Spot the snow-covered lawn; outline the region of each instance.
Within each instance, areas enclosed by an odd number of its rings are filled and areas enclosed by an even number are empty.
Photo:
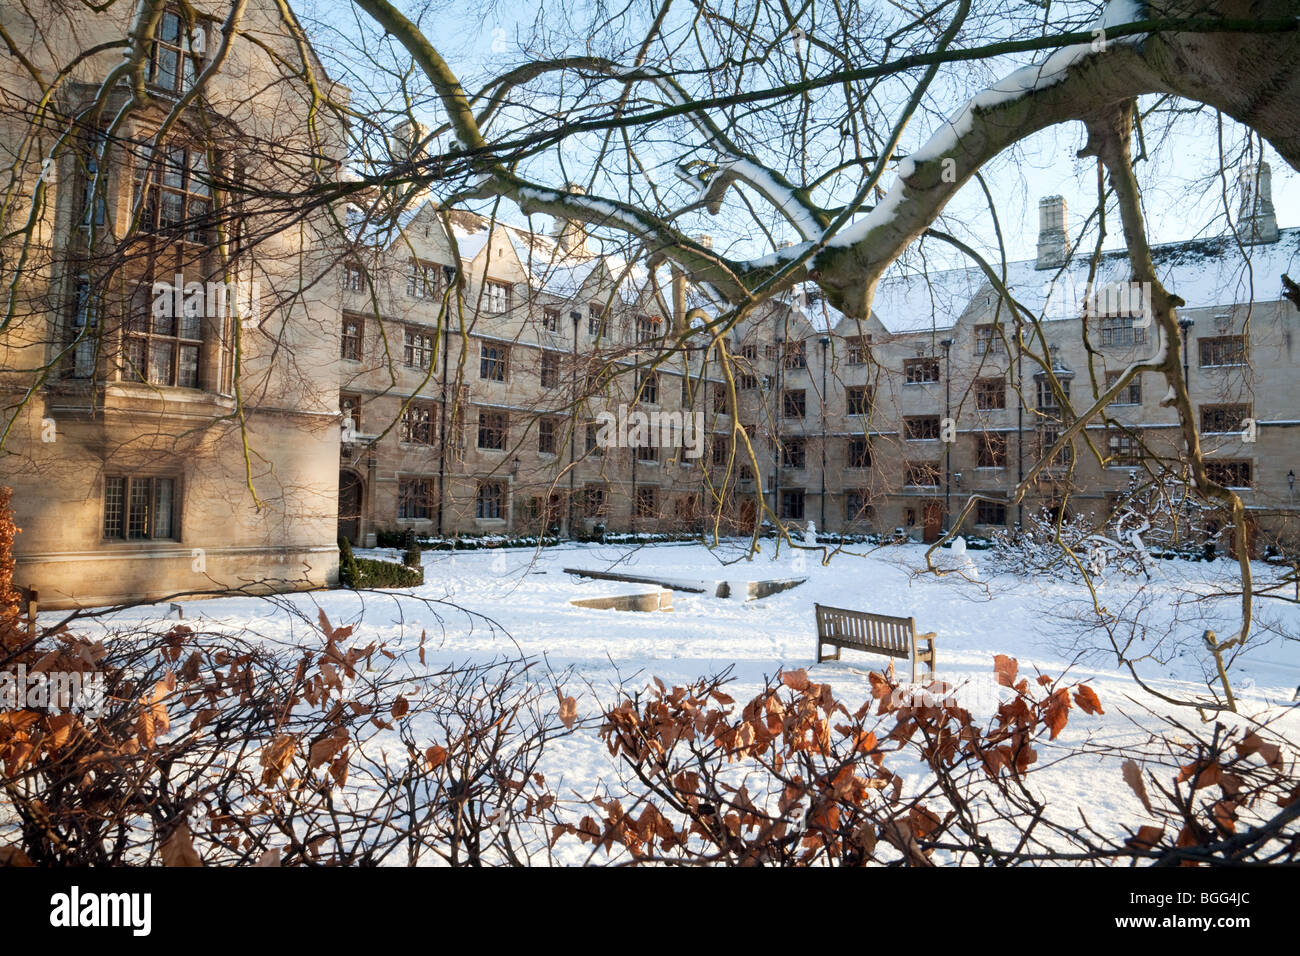
[[[1062,674],[1091,683],[1107,711],[1103,717],[1074,712],[1064,734],[1041,748],[1041,763],[1084,745],[1118,746],[1141,740],[1160,723],[1146,708],[1174,713],[1187,724],[1200,724],[1196,711],[1171,707],[1144,693],[1103,653],[1086,654],[1063,614],[1087,595],[1079,584],[1005,577],[914,574],[924,563],[924,548],[912,545],[879,549],[864,556],[838,554],[827,567],[802,552],[774,554],[773,542],[764,542],[764,552],[748,561],[740,544],[712,552],[699,545],[608,546],[568,545],[537,551],[425,552],[426,584],[413,592],[365,593],[327,591],[268,599],[232,598],[185,604],[186,620],[228,628],[247,627],[269,640],[299,643],[317,639],[309,624],[322,608],[334,624],[353,624],[361,641],[380,640],[418,674],[417,648],[427,631],[426,666],[526,655],[542,658],[552,673],[573,669],[566,685],[588,715],[619,686],[641,687],[654,676],[672,685],[732,668],[737,681],[730,693],[741,702],[780,668],[807,668],[812,679],[830,684],[845,703],[856,704],[869,693],[868,672],[886,667],[888,659],[845,651],[841,662],[814,663],[814,602],[916,618],[919,631],[937,631],[939,676],[965,688],[963,703],[978,716],[997,706],[992,670],[995,653],[1017,657],[1022,673]],[[1175,600],[1231,585],[1236,564],[1222,560],[1211,564],[1159,561],[1142,621],[1159,630],[1174,622],[1184,641],[1167,661],[1143,663],[1142,676],[1174,698],[1204,697],[1209,656],[1199,642],[1206,625],[1232,635],[1235,605],[1231,599],[1188,603],[1175,612]],[[1300,733],[1300,709],[1288,707],[1300,677],[1300,606],[1265,601],[1258,615],[1262,627],[1230,672],[1245,715],[1278,717],[1273,727],[1294,740]],[[645,586],[577,578],[562,571],[566,566],[707,581],[808,577],[806,584],[755,602],[675,591],[672,613],[638,613],[574,608],[571,598],[645,591]],[[1117,758],[1085,755],[1035,774],[1036,787],[1059,811],[1082,807],[1098,829],[1128,830],[1147,821],[1142,806],[1121,780]],[[552,786],[589,794],[612,768],[603,744],[590,731],[563,741],[550,752],[547,777]],[[1131,578],[1107,581],[1099,596],[1111,608],[1122,607],[1137,585]],[[157,610],[119,614],[117,619],[158,617]],[[1272,580],[1277,570],[1258,564],[1257,580]],[[397,552],[378,551],[369,555],[397,559]],[[984,556],[970,553],[978,571]]]

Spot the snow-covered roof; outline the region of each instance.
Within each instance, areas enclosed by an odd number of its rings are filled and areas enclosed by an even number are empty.
[[[1162,283],[1172,293],[1185,300],[1187,308],[1206,308],[1280,299],[1281,274],[1300,271],[1300,228],[1281,229],[1278,242],[1243,246],[1232,236],[1176,242],[1152,247],[1152,256]],[[899,267],[882,277],[873,304],[873,313],[888,331],[902,333],[951,328],[980,294],[993,298],[993,289],[980,268],[973,266],[918,274]],[[1013,297],[1033,314],[1046,320],[1078,318],[1085,300],[1091,259],[1087,253],[1078,253],[1061,269],[1037,269],[1033,258],[1007,263],[1006,284]],[[1127,250],[1117,249],[1101,253],[1095,276],[1095,287],[1101,289],[1131,281]]]

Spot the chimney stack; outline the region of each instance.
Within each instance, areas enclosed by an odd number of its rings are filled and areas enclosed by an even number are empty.
[[[1066,218],[1067,208],[1065,199],[1059,195],[1040,198],[1039,207],[1039,230],[1037,250],[1036,270],[1042,270],[1058,268],[1064,264],[1071,250],[1066,227]]]
[[[429,148],[431,144],[428,140],[430,129],[424,124],[407,119],[399,125],[390,138],[391,155],[397,161],[403,163],[411,163],[420,161],[429,157]]]
[[[1247,244],[1273,243],[1279,240],[1279,232],[1271,192],[1271,171],[1267,162],[1249,164],[1242,169],[1239,178],[1241,201],[1238,217],[1237,232],[1241,242]]]

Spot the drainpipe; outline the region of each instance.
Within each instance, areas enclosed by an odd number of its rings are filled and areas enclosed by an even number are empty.
[[[447,390],[449,335],[444,321],[442,332],[442,357],[440,419],[439,426],[441,439],[439,445],[437,519],[436,524],[438,538],[444,537],[444,507],[447,435],[447,414],[448,394]]]
[[[828,347],[830,343],[830,337],[823,336],[819,341],[822,353],[821,425],[821,483],[819,527],[825,532],[826,518],[826,475],[827,417],[826,412]]]
[[[1021,316],[1017,310],[1016,319],[1016,342],[1017,354],[1016,359],[1017,399],[1017,488],[1023,483],[1024,473],[1023,451],[1024,437],[1023,423],[1024,413],[1023,388],[1023,349],[1022,340],[1023,332]],[[1017,528],[1023,528],[1023,495],[1017,503]]]
[[[578,420],[577,360],[578,352],[578,338],[581,313],[574,309],[570,315],[573,328],[573,366],[571,370],[571,411],[572,421],[570,433],[569,498],[567,512],[568,536],[571,540],[574,536],[575,519],[576,435]]]
[[[778,528],[783,528],[780,503],[781,469],[783,461],[783,444],[784,400],[783,395],[784,337],[779,335],[776,338],[775,400],[776,422],[774,447],[775,451],[772,508]]]
[[[946,533],[951,530],[951,515],[950,504],[951,482],[951,454],[952,442],[945,441],[945,472],[944,495],[944,526],[943,531]],[[945,421],[951,421],[951,369],[950,352],[954,341],[950,338],[944,338],[940,343],[944,350],[945,370]]]

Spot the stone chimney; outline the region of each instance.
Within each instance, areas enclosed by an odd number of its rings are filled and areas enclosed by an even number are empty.
[[[552,235],[563,252],[568,253],[583,253],[587,251],[587,234],[583,222],[557,215],[554,219]],[[572,195],[585,195],[585,189],[578,184],[568,183],[565,190]]]
[[[1037,250],[1036,270],[1042,270],[1058,268],[1064,264],[1070,252],[1070,244],[1067,232],[1066,221],[1067,208],[1065,199],[1059,195],[1040,198],[1039,207],[1039,230]]]
[[[1247,164],[1239,175],[1241,202],[1238,216],[1237,231],[1240,242],[1247,244],[1273,243],[1279,240],[1279,232],[1271,192],[1271,171],[1267,162]]]
[[[390,138],[392,158],[403,163],[420,161],[429,157],[429,144],[426,140],[430,132],[429,127],[422,123],[406,120],[398,126]]]

